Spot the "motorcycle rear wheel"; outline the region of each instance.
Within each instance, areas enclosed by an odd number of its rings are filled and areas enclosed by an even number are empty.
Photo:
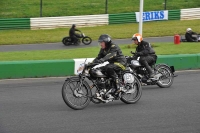
[[[87,45],[91,44],[92,40],[90,37],[83,37],[82,42],[83,44]]]
[[[156,74],[161,73],[162,75],[159,79],[156,84],[161,88],[166,88],[170,87],[173,83],[174,77],[172,72],[170,68],[171,67],[168,67],[164,65],[158,65],[156,68],[157,72],[156,70]],[[165,81],[165,80],[170,80],[166,82]]]
[[[69,37],[65,37],[62,39],[62,43],[66,46],[72,45],[71,44],[71,38]]]
[[[135,90],[136,89],[134,93],[132,94],[133,93],[129,94],[125,94],[127,93],[122,94],[122,96],[120,100],[125,103],[128,104],[133,104],[137,102],[138,102],[142,95],[142,89],[140,81],[135,77],[136,82],[134,86],[135,88],[136,86]]]
[[[84,82],[80,89],[77,89],[80,87],[78,87],[80,82],[78,78],[71,80],[66,80],[64,84],[63,83],[62,92],[62,97],[64,101],[66,104],[67,105],[71,108],[75,110],[79,110],[83,109],[88,106],[90,102],[90,98],[92,94],[90,88],[89,90],[89,86],[85,83]]]

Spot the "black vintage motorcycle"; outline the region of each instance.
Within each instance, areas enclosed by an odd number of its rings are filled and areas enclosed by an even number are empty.
[[[118,76],[119,74],[121,84],[123,85],[123,89],[120,91],[118,95],[112,94],[112,91],[114,87],[114,82],[104,74],[102,73],[100,68],[97,68],[93,67],[99,64],[94,63],[88,63],[90,64],[83,63],[78,70],[79,74],[80,75],[67,78],[64,83],[62,89],[62,96],[65,103],[71,108],[77,110],[84,109],[90,102],[91,101],[96,104],[103,103],[107,103],[116,100],[120,99],[123,102],[129,104],[135,103],[141,98],[142,92],[141,84],[137,77],[132,73],[129,67],[128,66],[126,70],[117,72]]]
[[[80,31],[80,35],[77,37],[77,41],[76,42],[72,42],[71,38],[69,36],[65,37],[62,39],[62,43],[66,46],[73,45],[77,46],[81,44],[81,42],[86,45],[87,45],[91,44],[92,40],[89,36],[85,36],[85,34],[81,32]]]
[[[134,60],[133,61],[132,56],[126,56],[128,63],[130,67],[134,72],[137,77],[140,81],[142,86],[149,85],[157,85],[162,88],[166,88],[171,86],[173,84],[174,78],[178,75],[174,75],[175,70],[174,67],[175,66],[169,66],[166,64],[155,64],[156,62],[149,64],[151,67],[155,75],[155,77],[154,78],[150,78],[148,73],[144,66],[140,64],[138,60]],[[130,52],[134,55],[136,53]]]

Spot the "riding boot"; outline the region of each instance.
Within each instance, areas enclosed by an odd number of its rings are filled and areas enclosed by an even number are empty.
[[[152,70],[150,66],[149,65],[145,67],[149,74],[150,78],[154,78],[155,75]]]
[[[155,74],[153,73],[152,68],[151,68],[146,60],[145,60],[142,62],[146,69],[148,73],[150,78],[154,78]]]

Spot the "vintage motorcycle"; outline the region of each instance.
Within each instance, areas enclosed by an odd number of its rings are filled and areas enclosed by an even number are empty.
[[[134,60],[133,61],[132,56],[126,56],[127,60],[128,63],[130,67],[134,72],[136,76],[140,81],[142,86],[149,85],[157,85],[162,88],[166,88],[171,86],[173,84],[174,78],[178,75],[174,75],[175,70],[174,67],[175,66],[169,66],[166,64],[155,64],[156,62],[149,64],[151,67],[155,75],[155,77],[150,79],[147,71],[144,66],[140,64],[138,60]],[[131,52],[134,56],[135,53],[131,51]]]
[[[71,38],[69,36],[65,37],[62,39],[62,43],[66,46],[72,45],[76,45],[77,46],[81,44],[81,42],[86,45],[87,45],[91,44],[92,40],[90,37],[86,36],[85,35],[84,33],[80,32],[80,36],[79,36],[77,41],[76,42],[72,42]]]
[[[96,67],[100,64],[94,63],[82,63],[77,72],[80,74],[77,76],[73,76],[66,79],[63,85],[62,90],[62,97],[65,103],[71,108],[77,110],[83,109],[89,105],[90,101],[91,101],[96,104],[103,103],[107,103],[116,100],[120,99],[123,102],[129,104],[135,103],[141,98],[142,92],[141,84],[137,77],[136,77],[128,66],[126,70],[117,72],[118,76],[119,74],[121,84],[123,85],[123,89],[120,91],[118,95],[112,94],[112,91],[114,87],[114,83],[111,78],[109,78],[104,74],[102,73],[100,68]]]

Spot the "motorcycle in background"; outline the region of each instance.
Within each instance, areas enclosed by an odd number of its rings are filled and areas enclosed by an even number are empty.
[[[62,39],[62,43],[66,46],[72,45],[76,45],[77,46],[81,44],[81,42],[86,45],[87,45],[91,44],[92,40],[90,37],[85,35],[84,33],[80,32],[80,36],[78,38],[77,36],[77,41],[76,42],[72,42],[71,38],[69,36],[65,37]]]
[[[138,60],[134,60],[133,61],[132,56],[126,56],[127,60],[127,61],[130,67],[134,72],[137,77],[140,81],[143,86],[146,85],[157,85],[162,88],[166,88],[171,86],[173,83],[175,75],[174,74],[175,71],[174,66],[169,66],[166,64],[155,64],[156,62],[152,63],[154,64],[149,64],[153,71],[155,75],[154,78],[149,78],[149,75],[146,69],[143,65],[140,64]],[[134,55],[136,53],[130,52]]]

